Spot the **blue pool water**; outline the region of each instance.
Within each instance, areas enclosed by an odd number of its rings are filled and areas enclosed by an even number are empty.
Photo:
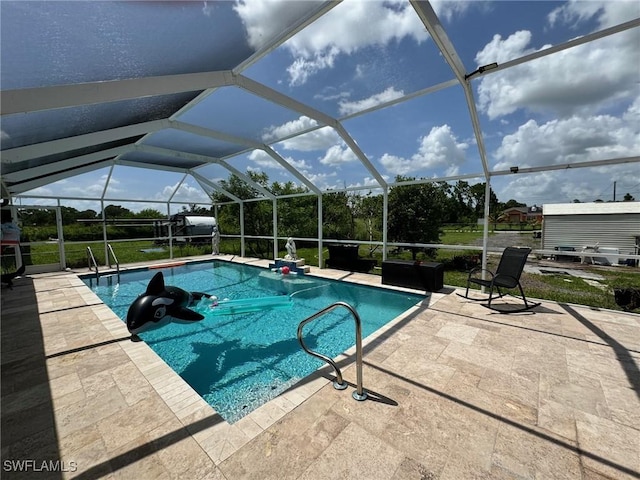
[[[348,302],[361,316],[363,339],[423,299],[423,296],[300,275],[281,275],[262,268],[215,260],[211,262],[191,263],[179,267],[163,269],[165,284],[191,291],[205,292],[223,299],[237,300],[288,295],[294,305],[290,308],[266,309],[260,312],[229,315],[214,315],[207,305],[197,308],[205,316],[204,320],[188,324],[171,323],[160,329],[144,332],[139,335],[158,355],[188,383],[229,423],[233,423],[287,389],[323,365],[321,361],[305,353],[301,348],[296,336],[298,323],[336,301]],[[346,309],[339,308],[307,325],[304,330],[305,344],[332,359],[355,344],[355,328],[353,318]],[[118,284],[96,286],[93,277],[83,280],[124,321],[130,304],[145,290],[149,281],[158,270],[139,270],[122,273]]]

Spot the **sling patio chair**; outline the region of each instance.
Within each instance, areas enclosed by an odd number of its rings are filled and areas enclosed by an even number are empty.
[[[514,313],[529,310],[541,304],[528,302],[526,298],[520,282],[520,277],[532,248],[524,247],[509,247],[504,250],[498,266],[495,272],[477,267],[470,271],[467,282],[466,291],[464,295],[458,294],[464,298],[475,301],[486,302],[483,306],[501,313]],[[501,289],[512,289],[516,287],[519,289],[524,305],[523,307],[514,309],[500,309],[492,306],[492,301],[496,298],[500,298],[506,295]],[[489,289],[489,293],[488,297],[478,298],[473,298],[469,297],[469,288],[472,283]],[[482,278],[479,276],[484,270],[489,276],[489,278]],[[494,297],[494,288],[498,295]]]

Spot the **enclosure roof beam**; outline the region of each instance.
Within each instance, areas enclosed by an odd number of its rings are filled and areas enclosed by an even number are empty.
[[[275,196],[269,191],[246,175],[230,165],[226,162],[214,157],[197,154],[158,147],[147,145],[136,145],[135,150],[171,157],[201,162],[204,164],[217,164],[230,171],[252,186],[266,197],[273,199]],[[207,165],[202,165],[188,171],[193,172],[198,168],[201,168]]]
[[[236,75],[235,80],[237,86],[246,90],[260,97],[269,101],[280,105],[290,110],[295,111],[315,120],[324,125],[335,127],[337,123],[337,120],[311,107],[256,81],[242,75]]]
[[[288,109],[293,110],[315,120],[320,123],[332,127],[336,131],[371,174],[382,186],[386,186],[386,182],[376,169],[373,166],[354,140],[337,120],[315,109],[249,78],[241,75],[236,76],[237,85],[263,98],[278,104]]]
[[[0,114],[5,115],[30,112],[117,101],[202,90],[234,84],[234,76],[231,71],[219,71],[182,74],[131,79],[91,82],[75,84],[8,90],[0,91]]]
[[[124,159],[120,157],[113,160],[116,165],[129,167],[171,172],[178,173],[185,173],[186,169],[183,167],[177,167],[158,164],[145,162],[135,161]]]
[[[180,180],[167,200],[167,204],[171,203],[174,197],[184,182],[188,175],[186,172],[185,172]]]
[[[14,184],[10,188],[11,195],[23,194],[28,191],[46,185],[56,182],[60,180],[69,179],[69,171],[65,170],[57,173],[44,176],[31,180]],[[109,166],[114,161],[110,159],[108,160],[95,161],[95,163],[87,164],[73,169],[73,175],[75,176],[90,172]]]
[[[509,170],[494,171],[490,172],[491,176],[500,176],[524,173],[532,173],[557,170],[562,170],[582,168],[590,168],[602,166],[607,166],[640,162],[640,156],[631,156],[633,157],[615,158],[580,162],[541,166],[535,167],[513,167]]]
[[[97,161],[108,159],[112,159],[121,154],[131,150],[131,146],[121,146],[114,148],[92,153],[54,162],[48,164],[3,174],[4,178],[11,183],[18,183],[36,177],[42,177],[59,172],[65,172],[69,175],[75,175],[74,170],[87,164],[91,164]]]
[[[468,78],[476,78],[482,75],[491,74],[543,57],[571,48],[587,43],[640,26],[640,17],[608,28],[579,37],[560,44],[549,47],[500,64],[496,67],[484,72],[479,72]]]
[[[338,122],[335,127],[337,132],[347,145],[358,158],[363,165],[375,179],[381,187],[385,188],[388,186],[386,181],[370,161],[365,154],[350,135],[344,128],[341,123]]]
[[[459,81],[456,79],[452,79],[423,89],[383,102],[377,104],[368,108],[340,117],[337,121],[342,122],[354,118],[379,110],[417,98],[448,88],[459,85]],[[315,127],[308,130],[312,131],[319,127]]]
[[[79,149],[132,137],[160,130],[166,126],[166,120],[157,120],[153,121],[130,125],[91,133],[87,134],[24,146],[2,151],[2,163],[15,163],[32,159]]]
[[[206,178],[200,174],[194,171],[190,171],[190,174],[199,182],[206,185],[215,190],[218,191],[234,201],[241,204],[243,200],[229,192],[223,188],[217,183],[210,180]]]
[[[476,172],[478,173],[473,173],[451,176],[445,177],[431,178],[427,178],[412,180],[391,183],[390,187],[432,183],[457,181],[462,180],[469,179],[484,178],[485,174],[482,172]]]
[[[223,160],[218,160],[218,164],[223,167],[229,171],[233,174],[241,179],[268,198],[273,199],[277,197],[274,194],[258,183],[256,182],[247,175],[231,165],[227,162]]]
[[[267,44],[255,52],[247,59],[232,69],[232,73],[235,75],[240,73],[278,47],[301,30],[315,21],[341,2],[342,0],[336,1],[327,1],[323,3],[315,10],[309,13],[306,17],[302,17],[296,22],[290,25]],[[204,91],[177,112],[170,117],[172,121],[188,111],[218,89],[220,87],[215,86]]]
[[[281,156],[274,150],[270,146],[264,145],[263,146],[262,150],[266,152],[270,156],[279,164],[296,178],[302,183],[310,190],[318,195],[322,193],[318,187],[308,179]]]
[[[291,24],[271,41],[233,69],[233,73],[240,73],[259,60],[277,48],[299,32],[320,18],[342,2],[342,0],[323,1],[317,9],[310,12],[304,17],[299,18],[297,22]]]
[[[132,147],[132,151],[138,151],[153,154],[160,156],[174,158],[202,163],[217,163],[217,158],[183,151],[143,144],[137,144]],[[183,171],[187,171],[189,169],[177,167]]]
[[[457,53],[445,30],[430,3],[425,1],[411,0],[411,3],[432,38],[452,70],[463,89],[471,119],[478,150],[486,180],[488,180],[489,176],[489,170],[483,136],[480,126],[475,102],[469,81],[466,76],[466,70],[460,57]]]
[[[218,163],[216,158],[191,153],[173,150],[147,145],[136,145],[135,150],[169,157],[201,162],[202,163]],[[219,191],[235,201],[241,201],[241,200],[226,190],[217,183],[207,179],[193,169],[175,168],[167,167],[166,169],[191,174],[199,183],[202,182]]]
[[[168,123],[168,127],[187,132],[197,135],[211,138],[232,144],[236,144],[255,149],[262,149],[263,144],[254,140],[229,134],[215,130],[175,120],[170,120]]]

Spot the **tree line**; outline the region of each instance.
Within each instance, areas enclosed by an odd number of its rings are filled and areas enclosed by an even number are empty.
[[[443,182],[403,185],[390,188],[388,199],[388,240],[392,242],[421,243],[434,243],[438,241],[443,223],[477,224],[477,219],[484,216],[485,183],[471,185],[463,180],[453,184]],[[322,194],[322,226],[324,239],[372,241],[382,241],[383,211],[383,195],[374,191],[356,192],[337,191]],[[278,226],[278,236],[292,236],[300,238],[316,238],[318,234],[318,201],[316,196],[294,196],[308,191],[292,182],[283,183],[277,182],[270,183],[267,174],[263,172],[248,172],[249,177],[257,184],[277,196],[288,196],[277,200]],[[245,234],[253,236],[272,236],[273,203],[269,201],[244,201]],[[216,203],[225,204],[218,208],[218,219],[223,233],[240,234],[239,204],[231,203],[224,193],[216,192],[211,199]],[[236,176],[220,182],[224,190],[244,200],[250,200],[264,196],[259,191]],[[523,205],[513,200],[501,205],[492,189],[490,201],[492,211]],[[253,254],[269,251],[268,240],[257,240],[250,245]],[[409,182],[416,179],[397,175],[396,182]]]
[[[388,198],[388,240],[392,242],[419,243],[438,243],[442,226],[448,224],[476,225],[479,218],[484,217],[485,183],[470,184],[461,180],[454,183],[436,182],[416,184],[411,183],[390,188]],[[375,241],[382,241],[383,209],[383,196],[380,190],[353,192],[339,191],[322,194],[322,226],[324,239]],[[267,173],[250,171],[246,172],[253,182],[278,197],[277,204],[278,237],[318,238],[318,198],[314,195],[304,195],[309,190],[291,182],[270,182]],[[264,196],[259,190],[232,174],[228,179],[220,182],[222,189],[244,201],[244,233],[249,236],[272,237],[273,202],[269,200],[256,200]],[[193,205],[181,207],[184,213],[216,216],[223,234],[240,234],[240,205],[233,202],[222,192],[214,192],[211,197],[212,204],[218,204],[218,208]],[[79,211],[71,207],[61,207],[65,238],[69,240],[85,240],[94,234],[100,238],[102,225],[88,223],[84,225],[79,221],[102,219],[102,212],[91,210]],[[107,219],[161,219],[167,216],[154,208],[134,212],[119,205],[107,205],[103,211]],[[55,226],[55,210],[25,210],[21,219],[24,226]],[[122,227],[108,226],[109,238],[135,238],[153,236],[152,226]],[[495,223],[504,209],[527,206],[513,199],[502,203],[491,188],[490,193],[490,222]],[[256,255],[272,251],[269,239],[255,239],[248,242],[249,253]],[[415,178],[397,175],[395,182],[412,182]]]

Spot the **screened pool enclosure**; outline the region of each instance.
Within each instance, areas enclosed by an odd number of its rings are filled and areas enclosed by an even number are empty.
[[[484,184],[484,198],[494,191],[503,202],[513,198],[526,204],[610,200],[610,182],[633,191],[640,177],[640,5],[637,1],[501,2],[392,1],[294,1],[64,2],[1,1],[1,128],[2,196],[15,221],[21,213],[55,212],[57,226],[47,238],[64,269],[64,207],[97,214],[103,251],[111,236],[105,208],[113,204],[135,212],[157,210],[167,219],[187,209],[200,208],[215,216],[234,207],[233,229],[222,232],[223,239],[236,239],[243,257],[248,238],[267,239],[276,258],[288,237],[316,246],[320,267],[326,243],[348,242],[380,246],[385,259],[389,248],[407,246],[434,247],[432,243],[388,236],[390,191],[434,182]],[[379,196],[380,237],[343,238],[327,230],[328,196],[342,192],[354,197]],[[312,198],[315,226],[307,236],[279,220],[293,198]],[[267,201],[272,221],[263,231],[246,231],[248,205]],[[486,251],[491,209],[488,201],[479,209]]]

